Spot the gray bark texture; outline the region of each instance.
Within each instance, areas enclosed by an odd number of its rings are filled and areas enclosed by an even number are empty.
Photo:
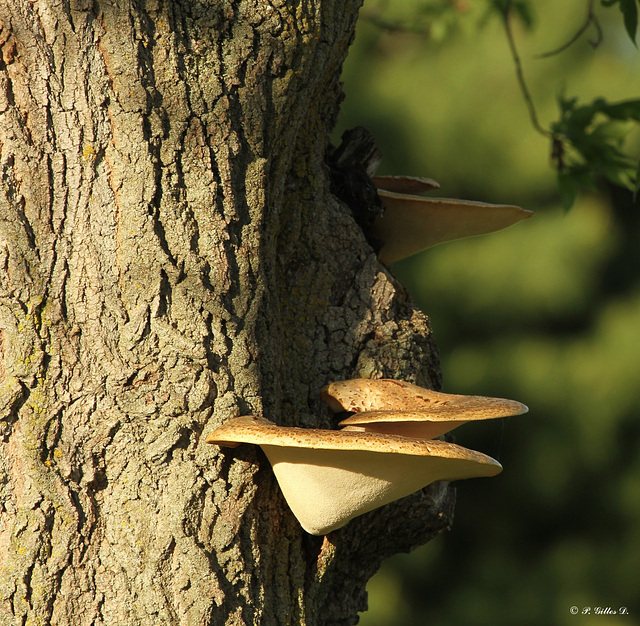
[[[323,538],[304,533],[283,500],[266,458],[253,446],[223,449],[204,443],[206,433],[233,416],[256,413],[286,426],[335,427],[335,420],[319,399],[319,389],[330,381],[359,376],[400,378],[437,388],[438,362],[427,318],[414,307],[401,284],[378,261],[347,207],[331,194],[325,156],[341,98],[340,69],[354,32],[359,0],[1,0],[0,7],[0,625],[84,625],[354,624],[366,606],[365,584],[385,557],[424,543],[451,522],[454,491],[442,483],[361,517]]]

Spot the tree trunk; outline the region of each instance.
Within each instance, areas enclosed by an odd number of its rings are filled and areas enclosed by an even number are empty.
[[[363,516],[324,538],[307,536],[287,508],[265,457],[252,445],[226,451],[204,443],[206,433],[233,416],[256,413],[281,424],[332,428],[336,422],[319,400],[319,389],[330,381],[359,376],[400,378],[437,387],[438,365],[426,317],[413,306],[403,288],[378,260],[345,205],[331,195],[325,155],[341,97],[339,72],[353,34],[359,0],[240,0],[233,2],[210,0],[1,0],[0,15],[0,623],[76,625],[353,624],[366,605],[365,583],[386,556],[422,544],[451,521],[454,492],[443,483]]]

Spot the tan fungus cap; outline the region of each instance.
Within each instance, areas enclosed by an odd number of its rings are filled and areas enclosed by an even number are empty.
[[[448,394],[425,389],[407,382],[390,379],[353,379],[329,384],[320,394],[334,412],[346,411],[355,413],[339,423],[349,430],[364,430],[428,439],[437,437],[469,421],[499,418],[527,413],[528,409],[524,404],[513,400],[481,396]]]
[[[447,241],[479,235],[503,229],[531,216],[532,212],[513,205],[500,205],[461,200],[438,198],[428,198],[382,190],[378,190],[385,212],[375,219],[370,235],[383,244],[378,255],[381,261],[389,263],[411,256],[425,249]]]
[[[440,188],[440,184],[434,180],[429,178],[408,176],[393,176],[383,175],[372,177],[372,181],[377,188],[386,191],[407,194],[419,194],[428,192]]]
[[[287,502],[304,529],[311,534],[322,535],[339,528],[357,516],[412,493],[435,481],[460,479],[495,475],[501,471],[501,465],[491,457],[444,441],[424,440],[375,433],[280,427],[263,418],[245,416],[230,420],[207,436],[206,442],[226,446],[249,443],[261,446],[269,460]]]

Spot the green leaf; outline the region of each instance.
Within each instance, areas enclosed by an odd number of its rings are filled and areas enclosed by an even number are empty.
[[[480,21],[481,25],[485,23],[490,15],[499,15],[503,20],[506,14],[513,14],[518,16],[527,30],[532,30],[535,23],[535,18],[531,4],[528,0],[491,0],[484,16]]]
[[[512,6],[514,11],[520,18],[523,24],[527,30],[532,30],[534,25],[534,17],[531,10],[529,3],[525,2],[514,2]]]
[[[623,18],[626,30],[632,42],[636,45],[636,35],[638,16],[636,0],[619,0],[620,4],[620,9],[623,14]]]
[[[565,211],[568,211],[573,205],[577,197],[580,185],[574,176],[570,173],[558,172],[558,184],[562,205]]]
[[[638,100],[630,100],[612,104],[608,104],[605,102],[601,110],[604,113],[613,119],[620,120],[631,120],[640,121],[640,99]]]
[[[636,2],[640,0],[601,0],[602,6],[609,7],[618,4],[619,8],[623,15],[623,19],[626,31],[632,42],[636,45],[636,36],[638,17],[638,11]]]
[[[629,124],[616,120],[612,120],[608,121],[605,121],[597,125],[591,133],[591,137],[604,143],[614,142],[618,145],[622,145],[629,131]]]

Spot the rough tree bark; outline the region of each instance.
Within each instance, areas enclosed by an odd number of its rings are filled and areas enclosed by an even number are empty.
[[[451,521],[454,492],[444,483],[362,517],[323,539],[304,534],[284,502],[264,455],[248,445],[226,452],[204,443],[206,433],[231,416],[259,413],[280,424],[331,427],[335,424],[317,394],[328,381],[357,376],[402,378],[437,388],[439,367],[426,317],[413,306],[403,288],[377,260],[347,208],[331,194],[325,155],[341,98],[339,74],[356,22],[359,0],[1,0],[0,15],[0,624],[108,625],[151,624],[353,624],[366,605],[365,583],[386,556],[422,544]]]

